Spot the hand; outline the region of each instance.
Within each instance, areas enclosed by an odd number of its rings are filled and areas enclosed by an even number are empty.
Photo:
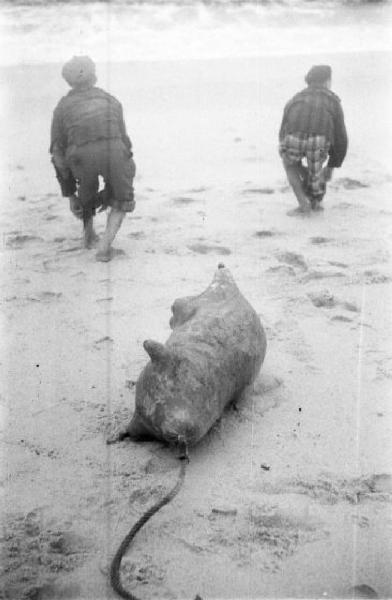
[[[67,179],[71,173],[64,155],[58,148],[54,148],[52,155],[52,162],[62,179]]]
[[[123,203],[122,208],[125,212],[133,212],[135,208],[136,204],[135,200],[134,201],[133,199]]]
[[[323,177],[326,182],[331,180],[332,179],[333,169],[332,167],[325,166],[323,170]]]
[[[83,215],[83,208],[82,204],[79,199],[76,195],[72,195],[69,199],[70,204],[69,204],[71,212],[79,219],[82,219]]]

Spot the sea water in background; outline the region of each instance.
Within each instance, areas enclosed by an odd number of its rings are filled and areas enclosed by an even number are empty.
[[[253,181],[256,176],[260,185],[274,187],[285,181],[277,149],[277,136],[284,104],[303,84],[304,74],[315,61],[332,64],[334,89],[342,99],[350,138],[350,149],[345,168],[352,178],[362,177],[365,164],[373,181],[389,172],[392,138],[386,130],[392,95],[391,31],[392,1],[370,2],[350,0],[299,0],[182,2],[114,0],[107,2],[54,2],[39,0],[0,2],[0,104],[6,129],[7,146],[4,151],[4,182],[8,183],[12,165],[28,165],[27,173],[40,173],[40,177],[14,178],[12,184],[16,194],[41,193],[43,180],[48,191],[57,193],[58,188],[48,156],[50,118],[55,105],[68,88],[61,76],[61,64],[75,54],[88,54],[96,61],[99,85],[121,99],[134,146],[138,165],[137,185],[139,193],[144,184],[172,194],[174,182],[176,189],[215,185],[233,191],[239,180]],[[239,162],[244,144],[248,150]]]
[[[390,1],[330,0],[279,0],[198,2],[194,1],[170,2],[163,0],[140,2],[129,0],[113,0],[109,2],[65,2],[30,0],[25,2],[2,2],[0,9],[1,27],[1,47],[0,64],[59,62],[69,58],[69,54],[90,54],[99,62],[125,62],[137,60],[213,58],[275,55],[391,49],[392,6]]]

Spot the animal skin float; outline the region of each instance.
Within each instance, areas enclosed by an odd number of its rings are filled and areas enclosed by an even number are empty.
[[[266,351],[266,336],[257,314],[240,292],[229,270],[220,264],[212,282],[201,295],[178,299],[173,303],[170,324],[173,331],[165,344],[149,340],[144,342],[144,346],[151,359],[140,375],[136,387],[135,413],[127,429],[118,436],[120,440],[128,436],[135,439],[155,438],[179,444],[182,454],[181,458],[187,458],[187,447],[198,442],[219,418],[227,405],[238,397],[253,382],[261,367]],[[179,476],[175,487],[142,515],[122,541],[111,563],[110,572],[111,585],[118,595],[127,600],[139,600],[122,586],[120,573],[121,561],[138,531],[159,510],[176,496],[184,482],[186,461],[182,460]],[[194,600],[201,600],[198,594]]]
[[[135,411],[132,419],[122,437],[128,436],[135,439],[154,438],[174,443],[180,440],[188,446],[197,444],[221,416],[225,408],[243,392],[253,382],[261,367],[266,351],[266,337],[258,315],[241,293],[228,269],[220,264],[211,283],[202,294],[178,299],[173,303],[170,324],[172,332],[165,344],[150,340],[144,341],[144,347],[151,359],[139,376],[136,387]]]

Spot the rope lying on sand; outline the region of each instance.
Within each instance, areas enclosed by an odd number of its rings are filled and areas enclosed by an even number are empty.
[[[172,500],[179,492],[184,482],[186,470],[186,466],[189,461],[186,449],[180,456],[181,462],[180,470],[176,484],[168,493],[164,498],[160,500],[142,515],[122,541],[112,561],[110,569],[110,580],[113,590],[121,597],[127,600],[138,600],[138,598],[124,589],[121,582],[120,569],[122,559],[132,541],[138,532],[153,515]]]

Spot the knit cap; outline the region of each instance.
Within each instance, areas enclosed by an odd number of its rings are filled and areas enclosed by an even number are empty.
[[[87,85],[94,85],[96,81],[95,64],[89,56],[75,56],[63,66],[62,72],[62,76],[71,87],[75,88]]]
[[[308,85],[313,84],[322,84],[331,78],[332,72],[332,68],[328,65],[316,65],[311,67],[311,68],[305,77],[305,81]]]

